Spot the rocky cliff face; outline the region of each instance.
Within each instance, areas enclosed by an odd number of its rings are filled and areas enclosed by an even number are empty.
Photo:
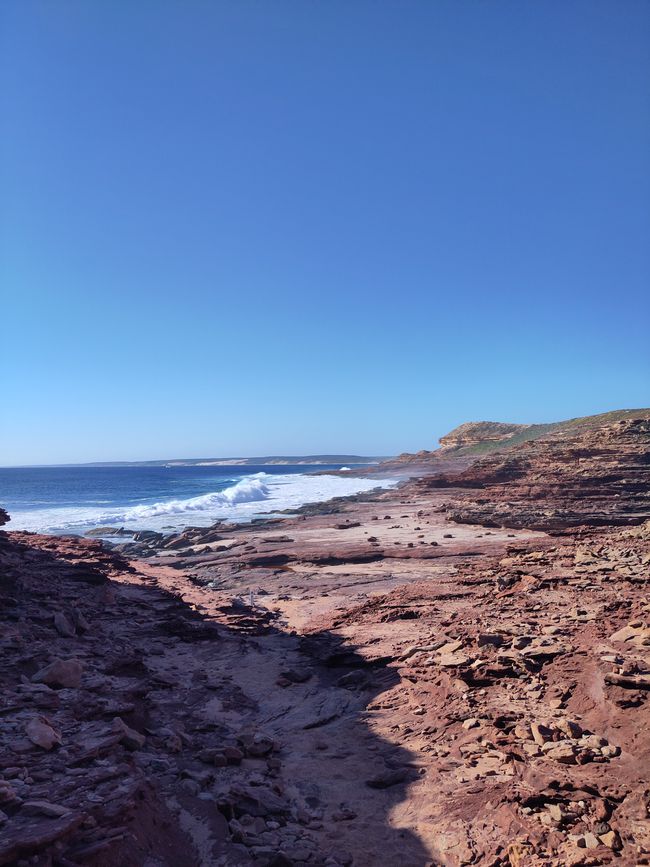
[[[440,448],[446,451],[454,449],[464,448],[485,443],[505,443],[514,436],[532,426],[523,424],[512,424],[482,421],[480,422],[469,422],[459,426],[446,435],[440,438]]]
[[[454,472],[465,467],[482,456],[509,451],[525,442],[531,442],[541,438],[560,438],[598,430],[619,421],[628,421],[640,418],[650,418],[650,409],[618,410],[592,416],[578,417],[557,422],[540,424],[513,424],[497,422],[466,422],[439,439],[440,447],[436,450],[402,454],[381,465],[382,469],[408,464],[411,469],[414,465],[430,466],[431,471]]]
[[[522,443],[505,452],[487,456],[459,474],[443,474],[420,481],[422,487],[455,489],[449,504],[449,515],[457,522],[553,530],[582,525],[595,526],[638,524],[650,518],[650,412],[640,411],[640,416],[598,426],[574,426],[552,431],[536,440]]]

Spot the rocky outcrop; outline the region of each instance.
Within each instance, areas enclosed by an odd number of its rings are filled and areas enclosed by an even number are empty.
[[[10,521],[10,517],[9,515],[4,509],[0,508],[0,526],[4,525]]]
[[[491,526],[525,527],[544,530],[559,530],[579,525],[599,526],[638,524],[650,518],[650,413],[645,417],[627,419],[598,427],[570,427],[521,444],[508,451],[483,458],[459,474],[444,473],[418,482],[423,489],[447,488],[452,490],[447,505],[449,517],[458,523],[478,523]]]
[[[473,446],[486,443],[499,443],[504,444],[515,435],[520,433],[532,426],[523,424],[512,424],[482,421],[465,423],[456,428],[446,435],[440,438],[440,448],[445,451]]]
[[[497,422],[467,422],[440,438],[440,449],[429,451],[423,450],[416,453],[404,453],[381,464],[379,470],[403,469],[408,464],[409,471],[456,472],[485,455],[510,451],[522,443],[534,441],[540,438],[560,438],[569,435],[597,430],[616,422],[650,417],[650,409],[634,410],[618,410],[592,416],[580,417],[558,422],[539,424],[512,424]]]

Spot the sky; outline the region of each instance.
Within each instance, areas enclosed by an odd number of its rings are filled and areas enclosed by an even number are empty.
[[[650,403],[650,5],[644,0],[490,0],[311,0],[138,0],[5,0],[0,15],[0,465],[270,454],[350,453],[384,455],[435,447],[438,437],[465,420],[543,422]]]

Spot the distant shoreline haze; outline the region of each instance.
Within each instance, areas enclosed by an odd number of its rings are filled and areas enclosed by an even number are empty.
[[[379,463],[393,456],[378,456],[342,455],[327,455],[275,456],[252,457],[206,458],[166,459],[139,461],[100,461],[73,463],[24,464],[0,466],[3,469],[18,469],[50,467],[54,468],[79,467],[91,468],[96,467],[150,467],[214,466],[218,467],[290,465],[294,466],[305,465],[321,465],[341,464],[363,465]]]

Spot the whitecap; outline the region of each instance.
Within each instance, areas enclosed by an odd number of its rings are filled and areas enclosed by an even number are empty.
[[[45,509],[25,511],[12,511],[12,519],[7,529],[62,533],[69,532],[82,533],[88,529],[100,526],[125,527],[136,530],[150,529],[168,532],[190,526],[208,526],[218,520],[247,521],[264,514],[298,508],[307,503],[313,503],[370,490],[377,487],[390,487],[397,483],[397,479],[372,479],[348,476],[295,474],[268,474],[262,472],[242,478],[225,489],[185,499],[172,499],[126,506],[120,505],[112,509],[62,505]]]

